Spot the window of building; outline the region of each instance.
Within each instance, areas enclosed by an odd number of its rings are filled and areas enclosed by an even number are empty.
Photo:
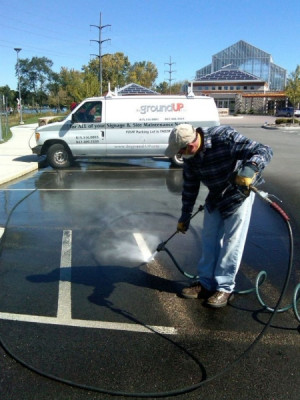
[[[224,90],[228,90],[228,86],[224,86]]]
[[[244,90],[248,90],[246,89],[249,87],[245,86],[243,88]]]
[[[236,86],[236,90],[240,90],[240,86]]]
[[[215,86],[212,86],[212,90],[216,90]]]
[[[222,90],[222,86],[218,86],[218,90]]]
[[[230,90],[234,90],[234,86],[230,86]]]

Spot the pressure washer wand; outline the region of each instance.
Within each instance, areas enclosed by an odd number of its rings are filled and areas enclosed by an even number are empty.
[[[165,245],[179,232],[178,228],[168,239],[162,242],[158,245],[156,250],[157,252],[161,251],[165,249]],[[187,222],[189,221],[196,216],[199,212],[203,211],[204,207],[205,206],[200,205],[198,209],[190,218]]]

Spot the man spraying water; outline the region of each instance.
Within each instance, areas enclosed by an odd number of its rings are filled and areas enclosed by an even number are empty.
[[[255,193],[249,190],[250,185],[257,185],[262,182],[261,173],[273,156],[272,148],[247,138],[229,126],[218,126],[204,130],[200,128],[195,129],[191,124],[182,124],[173,129],[169,137],[169,143],[165,153],[168,158],[180,153],[184,159],[183,174],[182,212],[177,225],[177,231],[185,234],[188,229],[193,210],[199,191],[201,181],[209,189],[204,208],[204,219],[202,241],[202,256],[198,264],[198,280],[188,287],[183,289],[182,296],[186,298],[204,298],[208,306],[218,308],[226,306],[235,286],[235,278],[239,268],[245,245]]]

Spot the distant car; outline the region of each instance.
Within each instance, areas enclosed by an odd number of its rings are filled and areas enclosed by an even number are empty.
[[[289,117],[293,116],[294,112],[294,108],[292,107],[284,107],[286,108],[278,109],[276,112],[276,116],[278,117],[280,116]]]
[[[296,109],[298,110],[294,110],[294,116],[296,117],[300,117],[300,109]]]

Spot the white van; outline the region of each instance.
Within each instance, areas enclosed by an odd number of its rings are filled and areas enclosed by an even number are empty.
[[[177,125],[184,123],[189,123],[196,127],[200,126],[204,128],[219,125],[219,115],[213,98],[206,96],[195,96],[191,94],[184,96],[165,96],[161,95],[143,96],[118,96],[109,92],[108,96],[88,98],[81,103],[61,122],[56,122],[36,128],[35,136],[37,145],[32,149],[34,154],[45,155],[49,164],[54,168],[65,168],[71,165],[74,158],[98,157],[102,158],[109,157],[148,157],[163,156],[167,145],[170,132]],[[177,165],[183,164],[180,156],[176,156],[170,161]]]

